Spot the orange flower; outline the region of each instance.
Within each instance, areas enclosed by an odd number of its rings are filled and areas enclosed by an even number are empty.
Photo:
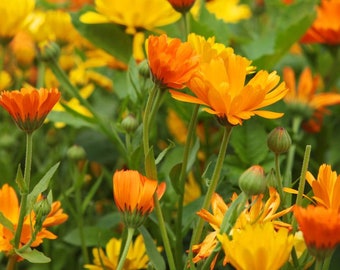
[[[340,243],[340,216],[337,210],[331,209],[327,209],[321,206],[308,205],[308,207],[304,208],[297,206],[294,207],[294,214],[296,218],[299,225],[300,229],[303,233],[304,239],[312,255],[317,256],[323,256],[334,249],[336,245]]]
[[[175,10],[181,13],[185,13],[189,11],[195,2],[195,0],[168,0],[168,1],[172,6]]]
[[[198,62],[199,58],[190,44],[186,42],[182,43],[180,39],[177,38],[171,39],[164,34],[160,36],[150,36],[147,41],[148,61],[151,72],[154,82],[162,88],[169,88],[180,89],[184,88],[198,67]]]
[[[289,91],[284,100],[289,106],[294,113],[301,114],[304,118],[308,119],[314,114],[320,118],[320,113],[325,113],[327,106],[338,104],[340,103],[340,94],[334,93],[316,93],[317,89],[320,83],[320,76],[314,76],[313,78],[310,68],[306,67],[301,74],[297,85],[295,75],[293,69],[289,67],[285,67],[283,71],[283,76]]]
[[[278,101],[284,97],[288,90],[286,88],[284,83],[278,84],[280,79],[276,72],[269,73],[261,70],[246,84],[246,76],[252,70],[251,61],[241,56],[235,54],[232,48],[226,48],[215,57],[213,57],[208,61],[202,61],[199,67],[199,71],[195,73],[188,83],[188,87],[196,96],[192,96],[181,92],[174,91],[170,91],[171,95],[178,100],[191,103],[201,104],[207,106],[204,111],[216,115],[223,124],[226,120],[230,125],[241,125],[244,119],[248,119],[255,115],[271,119],[280,117],[284,114],[263,110],[260,109]]]
[[[0,189],[0,212],[10,221],[13,226],[13,231],[0,224],[0,252],[4,252],[8,253],[13,250],[12,240],[14,239],[15,231],[19,217],[19,210],[20,208],[17,196],[15,191],[12,187],[6,184]],[[61,202],[57,201],[52,203],[51,208],[52,208],[45,220],[43,222],[41,230],[37,233],[35,241],[31,245],[31,247],[37,247],[42,243],[44,238],[51,239],[55,239],[58,237],[47,229],[47,227],[58,225],[66,221],[68,217],[68,215],[64,213],[60,203]],[[25,216],[20,242],[21,245],[24,245],[29,242],[32,236],[31,226],[30,219],[34,220],[33,221],[32,227],[34,228],[36,223],[35,217],[35,213],[33,211]]]
[[[116,171],[113,176],[113,190],[115,203],[119,211],[122,212],[124,221],[127,226],[138,228],[143,223],[148,214],[149,214],[153,211],[154,205],[153,197],[156,192],[159,200],[164,193],[166,185],[162,183],[158,185],[157,181],[148,179],[137,171],[131,170],[122,170],[120,171]]]
[[[330,165],[324,164],[320,166],[318,174],[317,179],[308,171],[306,175],[306,179],[312,188],[314,195],[313,199],[321,206],[328,208],[334,209],[335,211],[340,212],[340,175],[337,175],[337,172],[333,171]]]
[[[340,10],[340,0],[322,0],[320,5],[317,9],[317,16],[315,20],[304,36],[302,37],[301,42],[306,43],[321,43],[333,45],[340,44],[340,22],[339,18]]]
[[[22,88],[21,90],[7,91],[2,91],[0,94],[0,104],[11,116],[20,129],[28,133],[31,133],[42,125],[46,117],[60,98],[60,92],[56,89],[50,89],[50,90],[43,88],[39,89],[28,88]]]

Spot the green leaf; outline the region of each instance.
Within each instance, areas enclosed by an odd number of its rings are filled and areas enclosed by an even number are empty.
[[[97,245],[103,246],[111,239],[112,235],[112,230],[98,227],[99,226],[86,226],[82,229],[84,229],[85,241],[85,245],[89,247],[92,246],[99,246]],[[76,246],[80,247],[82,244],[81,245],[81,240],[78,227],[77,229],[76,227],[75,229],[69,232],[63,239],[66,243]]]
[[[43,254],[43,253],[35,249],[32,249],[28,248],[23,251],[22,251],[15,249],[16,254],[17,254],[28,261],[32,263],[47,263],[51,262],[51,259]]]
[[[88,191],[86,196],[83,201],[82,206],[82,213],[85,213],[87,207],[91,201],[91,200],[95,194],[102,182],[103,178],[103,173],[95,182],[92,186],[90,190]]]
[[[266,133],[260,124],[254,121],[246,121],[242,127],[238,127],[234,129],[231,138],[230,143],[241,160],[248,167],[255,164],[259,164],[265,159],[268,154],[268,148],[266,142],[267,135]]]
[[[180,189],[179,184],[179,178],[181,170],[182,164],[183,163],[179,163],[174,165],[169,174],[170,179],[173,187],[175,190],[177,194],[181,194],[184,192]]]
[[[21,168],[20,163],[17,170],[17,172],[15,182],[16,182],[21,192],[22,193],[26,193],[28,192],[27,187],[27,185],[24,179]]]
[[[169,141],[170,142],[168,146],[159,154],[155,161],[155,164],[158,165],[163,159],[166,155],[170,149],[171,149],[176,145],[173,142]]]
[[[88,11],[94,11],[93,7],[86,6],[81,10],[71,14],[72,18],[72,22],[80,34],[91,42],[95,46],[104,50],[116,58],[124,62],[124,63],[128,63],[130,58],[132,54],[132,36],[125,33],[124,29],[120,26],[112,23],[102,24],[87,24],[81,23],[79,19],[81,15]]]
[[[14,232],[14,227],[11,221],[1,212],[0,213],[0,224],[4,226],[4,227],[8,229],[12,232]]]
[[[51,179],[56,171],[59,165],[59,161],[58,163],[51,167],[46,173],[39,181],[35,187],[33,189],[28,196],[27,201],[28,199],[28,209],[32,209],[31,208],[34,204],[35,203],[38,196],[40,194],[46,190],[47,190],[48,187]]]
[[[157,179],[157,170],[155,162],[154,155],[153,147],[150,147],[150,148],[145,158],[145,168],[146,174],[148,177],[153,179]]]
[[[272,12],[268,11],[267,13],[270,17],[267,23],[267,29],[264,29],[263,33],[254,37],[252,41],[242,46],[245,56],[253,61],[253,64],[260,69],[272,69],[277,63],[288,51],[293,44],[300,39],[315,19],[314,0],[306,0],[290,5],[276,4],[272,6]]]
[[[143,236],[144,241],[146,249],[146,251],[151,263],[153,264],[154,269],[159,270],[165,270],[166,268],[164,260],[160,253],[157,249],[157,247],[154,240],[144,226],[140,226],[138,230]]]

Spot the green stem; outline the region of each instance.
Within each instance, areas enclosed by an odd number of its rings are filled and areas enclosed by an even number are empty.
[[[321,259],[316,259],[314,267],[314,270],[323,270],[323,260]]]
[[[33,133],[26,133],[26,147],[25,166],[23,180],[23,185],[24,186],[20,187],[21,197],[20,209],[18,221],[16,230],[14,238],[14,248],[17,249],[20,247],[20,240],[23,227],[24,219],[26,215],[27,209],[27,198],[29,191],[31,171],[32,161],[32,157]],[[14,269],[16,261],[17,255],[13,254],[9,260],[7,266],[7,270]]]
[[[116,270],[122,270],[124,266],[125,261],[128,253],[129,248],[131,244],[134,232],[134,228],[130,228],[129,226],[128,230],[127,237],[123,251],[119,260],[119,262]]]
[[[328,270],[330,269],[330,265],[331,261],[334,251],[332,251],[331,254],[329,254],[325,259],[324,257],[323,264],[322,270]]]
[[[42,61],[38,61],[37,68],[38,72],[37,74],[37,78],[36,87],[39,88],[43,87],[45,85],[44,80],[45,82],[45,72],[46,68],[45,67],[45,63]]]
[[[72,96],[77,98],[80,102],[83,105],[89,110],[94,117],[96,122],[105,135],[106,134],[119,149],[122,154],[127,155],[125,147],[123,142],[120,138],[115,129],[108,129],[108,123],[103,120],[100,115],[96,112],[88,101],[80,95],[79,91],[70,81],[66,74],[61,68],[56,59],[54,59],[50,61],[49,60],[48,64],[50,68],[59,81],[64,90],[68,92]]]
[[[182,164],[178,182],[179,187],[180,191],[178,202],[178,206],[176,224],[176,245],[175,256],[177,264],[177,269],[182,269],[183,240],[182,229],[182,221],[184,197],[185,186],[185,182],[187,175],[187,167],[189,156],[190,151],[192,144],[194,132],[196,127],[198,112],[200,105],[195,105],[188,128],[188,131],[185,145],[184,150]]]
[[[7,263],[6,270],[14,270],[15,268],[18,257],[16,254],[12,254],[9,258],[8,262]]]
[[[186,12],[182,13],[182,14],[181,18],[183,22],[184,31],[183,32],[183,40],[187,40],[187,38],[190,32],[190,28],[189,15],[190,15],[189,12]]]
[[[151,179],[158,180],[154,156],[152,150],[150,153],[149,132],[150,134],[149,126],[150,128],[150,123],[157,111],[155,108],[158,108],[158,104],[159,98],[156,97],[159,96],[158,90],[159,92],[160,90],[159,88],[155,83],[149,94],[144,113],[143,118],[143,143],[145,159],[145,167],[146,177]],[[162,212],[158,198],[156,192],[153,196],[154,205],[160,231],[162,237],[163,243],[168,261],[169,267],[170,270],[176,270],[174,259],[171,248]]]
[[[295,205],[302,206],[302,201],[304,192],[306,177],[306,173],[307,173],[310,156],[311,150],[311,145],[307,145],[305,149],[305,152],[302,166],[299,183],[298,192]],[[293,219],[292,225],[294,231],[296,228],[296,219]]]
[[[220,180],[220,175],[225,157],[227,148],[229,141],[232,129],[232,126],[225,126],[224,132],[219,152],[214,170],[211,181],[206,194],[204,200],[203,204],[201,208],[204,209],[208,209],[212,196],[215,191],[218,184],[219,178]],[[204,221],[203,219],[199,219],[197,226],[195,226],[193,234],[190,245],[190,250],[189,257],[190,261],[192,257],[192,245],[197,244],[201,237],[201,234],[203,230],[204,225]]]

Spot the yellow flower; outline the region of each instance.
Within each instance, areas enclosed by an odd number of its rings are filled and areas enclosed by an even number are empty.
[[[35,4],[35,0],[12,0],[10,1],[0,1],[0,16],[1,20],[0,29],[0,40],[2,39],[9,40],[17,33],[25,27],[28,21],[28,15],[34,10]]]
[[[96,13],[91,11],[84,14],[80,17],[80,21],[84,23],[94,24],[97,23],[109,23],[109,22],[126,26],[126,32],[130,34],[135,34],[139,29],[152,30],[158,27],[170,24],[178,20],[181,15],[173,9],[169,2],[164,0],[127,0],[123,1],[101,0],[95,0]]]
[[[230,23],[236,23],[241,20],[247,19],[251,17],[251,10],[249,6],[245,4],[240,4],[238,0],[213,0],[209,1],[205,1],[204,5],[209,12],[215,15],[217,19],[221,19],[225,22]],[[192,10],[192,11],[195,16],[199,13],[200,5],[202,0],[197,0]]]
[[[0,70],[0,89],[6,89],[11,85],[12,81],[10,74],[6,71],[2,70],[1,72]]]
[[[270,221],[263,224],[257,223],[253,225],[249,224],[242,230],[237,230],[233,232],[231,241],[227,235],[217,235],[220,242],[225,253],[224,266],[226,263],[230,263],[238,270],[270,270],[279,269],[284,263],[288,261],[291,250],[293,245],[294,239],[293,235],[289,235],[287,229],[281,228],[276,231],[273,224]]]
[[[246,77],[254,68],[250,65],[251,61],[241,56],[234,54],[233,48],[225,48],[216,57],[212,57],[209,61],[200,61],[199,70],[195,73],[187,84],[189,89],[193,92],[195,96],[189,95],[181,92],[170,90],[171,95],[176,99],[185,102],[200,104],[207,107],[203,109],[208,113],[216,115],[223,124],[226,120],[230,125],[242,125],[243,120],[248,119],[255,115],[270,119],[280,118],[283,114],[261,109],[278,101],[284,97],[288,90],[283,83],[279,84],[280,77],[275,72],[269,73],[263,70],[258,72],[246,83]],[[211,52],[211,46],[207,49]]]
[[[318,174],[316,179],[308,170],[306,175],[306,179],[312,188],[314,194],[313,199],[320,205],[324,207],[333,209],[340,213],[340,175],[337,175],[337,171],[332,171],[331,165],[324,164],[320,166]]]
[[[106,244],[106,255],[101,248],[93,248],[92,252],[94,257],[93,264],[88,264],[84,265],[84,269],[95,270],[114,270],[117,268],[120,251],[122,240],[120,239],[113,238]],[[146,253],[146,249],[142,235],[138,235],[132,245],[130,245],[123,269],[127,270],[146,269],[149,259]],[[162,249],[158,247],[158,252]]]

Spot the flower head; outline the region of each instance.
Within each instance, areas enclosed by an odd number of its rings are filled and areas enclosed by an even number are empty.
[[[277,232],[274,227],[274,226],[270,221],[263,224],[255,223],[257,224],[249,224],[242,230],[234,231],[231,241],[227,235],[219,235],[217,236],[222,245],[225,255],[224,264],[230,263],[238,270],[244,270],[248,269],[259,270],[266,270],[279,269],[288,260],[293,244],[293,235],[289,235],[287,229],[281,227]]]
[[[320,6],[317,7],[317,17],[311,26],[303,37],[302,36],[301,42],[308,43],[321,43],[333,45],[340,44],[340,22],[339,18],[340,10],[340,1],[336,0],[322,0]]]
[[[313,198],[317,203],[317,204],[322,206],[326,208],[331,208],[340,213],[340,175],[337,175],[337,172],[333,171],[330,165],[324,164],[319,167],[320,168],[316,179],[308,170],[306,175],[306,179],[312,188],[314,194]]]
[[[338,104],[340,103],[340,94],[334,93],[317,93],[318,87],[320,83],[320,76],[313,76],[310,68],[306,67],[302,72],[297,85],[295,75],[293,69],[289,67],[284,67],[283,74],[284,80],[289,90],[284,100],[292,111],[294,113],[302,115],[306,119],[310,119],[313,114],[321,113],[324,114],[327,106]]]
[[[113,270],[117,269],[119,258],[122,241],[121,239],[112,238],[106,245],[106,255],[101,248],[93,248],[92,252],[94,257],[93,264],[86,264],[84,269],[95,270]],[[142,235],[138,235],[134,241],[132,245],[130,245],[124,265],[123,269],[129,270],[146,269],[149,260],[146,250],[144,242]],[[160,251],[161,251],[161,248],[156,248]]]
[[[286,88],[284,83],[278,84],[280,79],[276,72],[269,73],[263,70],[256,73],[255,76],[246,83],[246,77],[254,68],[250,65],[251,61],[234,53],[233,49],[229,48],[225,48],[216,57],[212,57],[209,61],[201,61],[199,67],[199,71],[195,73],[187,84],[189,89],[193,92],[195,96],[175,91],[170,91],[173,97],[178,100],[191,103],[206,105],[205,112],[216,115],[221,122],[227,121],[230,125],[241,125],[243,121],[250,118],[255,115],[271,119],[281,117],[283,113],[276,113],[261,109],[278,101],[284,97],[288,90]]]
[[[180,14],[174,10],[168,1],[160,0],[137,0],[139,1],[131,0],[120,1],[104,0],[95,0],[96,13],[91,11],[84,14],[79,19],[84,23],[108,23],[110,22],[126,26],[126,32],[130,34],[134,34],[139,30],[144,29],[149,30],[153,30],[154,28],[170,24],[176,21],[180,18]]]
[[[123,170],[119,171],[116,171],[113,176],[113,184],[114,200],[119,211],[122,212],[124,221],[127,226],[138,228],[144,221],[147,216],[153,211],[154,205],[153,197],[156,192],[159,200],[165,192],[165,182],[158,185],[157,181],[148,179],[137,171],[131,170]]]
[[[176,11],[183,13],[185,13],[189,11],[195,2],[195,0],[168,0],[168,1]]]
[[[197,70],[199,58],[192,47],[188,42],[181,42],[181,40],[177,38],[171,39],[164,34],[160,36],[150,36],[147,41],[148,61],[153,79],[161,88],[168,88],[181,89],[185,87],[187,82],[188,82],[195,71]]]
[[[21,90],[5,91],[0,92],[0,104],[11,116],[19,128],[23,130],[28,133],[31,133],[42,125],[49,112],[50,112],[59,99],[61,94],[57,89],[47,89],[43,88],[39,89],[29,88],[22,88]]]
[[[304,238],[305,242],[311,253],[315,256],[323,256],[334,249],[336,245],[340,243],[340,216],[339,212],[333,209],[327,209],[321,206],[308,205],[306,209],[298,206],[294,206],[294,215],[296,218],[299,225],[300,229],[303,233]]]
[[[27,19],[29,14],[33,11],[35,4],[35,0],[15,0],[11,1],[0,1],[0,17],[2,21],[0,25],[0,39],[10,39],[17,33],[26,25],[28,21]]]
[[[13,226],[13,231],[0,224],[0,252],[10,253],[13,249],[13,243],[15,231],[19,217],[19,213],[20,207],[17,196],[15,191],[12,187],[5,183],[0,190],[0,212],[11,222]],[[37,247],[42,243],[44,238],[49,239],[55,239],[58,237],[47,229],[48,227],[57,225],[61,224],[67,220],[68,215],[64,213],[60,203],[61,202],[57,201],[52,203],[50,211],[43,222],[41,228],[37,234],[35,241],[31,245],[31,247]],[[33,233],[31,230],[31,226],[34,228],[37,223],[36,216],[33,211],[26,215],[24,220],[22,232],[20,240],[20,245],[24,245],[29,242],[32,237]],[[31,225],[31,219],[33,220],[32,225]]]

